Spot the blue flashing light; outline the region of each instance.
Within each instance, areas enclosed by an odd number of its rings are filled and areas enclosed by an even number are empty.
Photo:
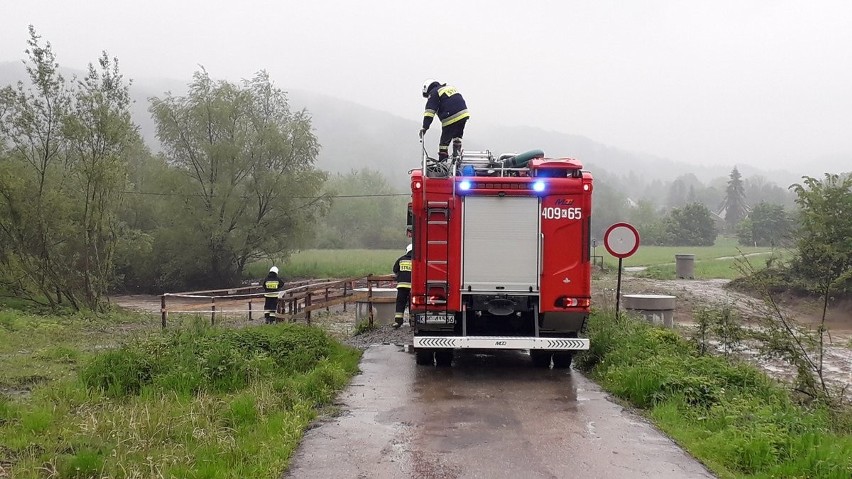
[[[532,188],[535,192],[543,192],[545,189],[545,182],[542,180],[538,180],[533,183]]]
[[[471,186],[471,181],[467,180],[462,180],[459,184],[459,189],[463,191],[467,191],[470,190]]]

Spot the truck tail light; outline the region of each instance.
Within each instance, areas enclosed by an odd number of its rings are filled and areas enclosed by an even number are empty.
[[[431,294],[427,296],[411,295],[411,303],[414,305],[427,305],[446,304],[447,300],[446,296],[442,294]]]
[[[590,298],[577,298],[562,296],[557,299],[554,306],[564,308],[588,308],[590,305]]]
[[[431,305],[440,304],[446,304],[446,296],[440,295],[430,295],[428,299],[428,304],[433,304]]]

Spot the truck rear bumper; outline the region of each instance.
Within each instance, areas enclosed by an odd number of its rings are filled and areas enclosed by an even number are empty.
[[[581,338],[557,338],[535,337],[509,337],[475,336],[460,337],[448,336],[414,336],[413,341],[413,348],[434,349],[444,348],[461,349],[467,348],[474,349],[518,349],[541,350],[589,350],[589,339]]]

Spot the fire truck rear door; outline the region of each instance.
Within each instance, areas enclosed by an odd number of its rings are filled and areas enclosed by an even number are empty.
[[[539,288],[539,198],[533,197],[466,196],[463,203],[463,259],[462,282],[464,291],[481,292],[537,292]]]

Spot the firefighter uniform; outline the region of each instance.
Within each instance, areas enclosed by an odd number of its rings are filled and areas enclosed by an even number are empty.
[[[455,87],[434,82],[428,87],[426,104],[421,132],[425,132],[430,126],[436,114],[442,124],[442,132],[439,144],[439,161],[446,161],[448,157],[448,146],[454,139],[454,150],[461,148],[461,140],[463,136],[465,124],[470,115],[463,97]],[[455,150],[454,154],[459,153]]]
[[[264,295],[265,300],[264,309],[265,310],[264,315],[266,323],[269,324],[275,322],[275,317],[271,314],[277,312],[278,296],[278,292],[284,284],[277,275],[278,269],[274,266],[268,274],[263,283]]]
[[[409,305],[411,286],[412,256],[411,247],[409,244],[405,254],[396,260],[393,269],[397,283],[397,292],[395,312],[395,322],[394,327],[400,327],[403,323],[405,310]]]

